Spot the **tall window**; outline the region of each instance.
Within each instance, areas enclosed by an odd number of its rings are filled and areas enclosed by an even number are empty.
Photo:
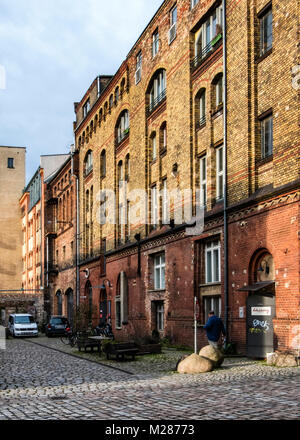
[[[162,302],[157,302],[156,307],[156,327],[157,331],[163,331],[164,329],[164,303]]]
[[[8,158],[7,164],[7,168],[12,169],[14,168],[14,159],[12,158]]]
[[[117,126],[117,140],[119,144],[129,133],[129,112],[126,110],[122,113]]]
[[[128,153],[125,158],[125,181],[127,181],[128,183],[130,176],[130,156]]]
[[[162,204],[162,224],[169,224],[169,218],[168,199],[168,193],[167,180],[166,177],[163,181]]]
[[[85,176],[86,176],[91,173],[91,172],[93,169],[93,156],[92,151],[89,151],[86,156],[85,158],[84,165],[84,171]]]
[[[166,94],[166,72],[163,68],[162,70],[158,71],[154,77],[151,84],[152,84],[150,91],[150,101],[149,110],[150,112],[165,98]]]
[[[140,51],[137,56],[136,59],[136,66],[135,79],[135,83],[138,84],[141,80],[142,62],[142,52]]]
[[[160,150],[161,152],[165,152],[167,149],[167,124],[168,123],[164,122],[161,127],[160,130]]]
[[[223,103],[223,75],[220,75],[217,80],[215,86],[215,95],[216,99],[215,104],[216,108]]]
[[[221,280],[221,276],[220,253],[220,242],[221,241],[216,241],[218,240],[207,243],[205,249],[205,266],[206,272],[205,281],[208,285],[208,283],[219,283]]]
[[[272,32],[273,34],[272,27],[272,19],[273,19],[271,6],[270,8],[259,17],[260,25],[260,54],[261,56],[265,54],[266,52],[272,48],[272,41],[273,37]]]
[[[90,99],[88,99],[84,105],[83,108],[83,117],[85,118],[90,110]]]
[[[206,121],[206,90],[204,89],[200,92],[199,101],[199,126],[203,125]]]
[[[224,198],[224,151],[224,147],[222,146],[216,149],[216,172],[217,186],[216,197],[218,200]]]
[[[158,206],[157,191],[157,187],[155,184],[151,189],[151,223],[154,228],[157,226],[158,222]]]
[[[198,31],[195,36],[195,66],[197,66],[213,49],[216,44],[222,37],[222,26],[223,28],[222,19],[222,6],[215,9],[202,25]]]
[[[191,9],[200,1],[198,0],[191,0]]]
[[[100,157],[100,172],[101,178],[104,178],[106,175],[106,152],[107,151],[103,150]]]
[[[119,88],[120,87],[116,87],[115,92],[115,104],[116,106],[118,102],[120,97]]]
[[[261,156],[263,160],[265,158],[273,155],[273,116],[271,115],[261,120]]]
[[[165,288],[165,254],[161,254],[154,257],[154,289],[157,290],[164,290]]]
[[[207,195],[207,163],[206,156],[205,156],[200,159],[200,206],[204,206],[206,205]]]
[[[169,38],[169,43],[170,45],[175,38],[176,38],[177,28],[177,6],[175,6],[171,9],[170,14],[170,27],[168,36]]]
[[[156,133],[153,133],[151,137],[151,160],[154,161],[156,160],[157,156],[157,140]]]
[[[158,29],[153,33],[152,38],[152,57],[154,58],[158,52],[159,50],[159,34]]]

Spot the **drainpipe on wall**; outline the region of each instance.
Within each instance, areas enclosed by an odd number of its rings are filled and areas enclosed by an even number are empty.
[[[79,239],[80,235],[79,226],[79,182],[78,178],[74,173],[74,151],[75,150],[71,151],[71,173],[74,178],[75,176],[76,184],[76,228],[75,232],[76,252],[76,307],[78,307],[80,302],[80,289],[79,268]]]
[[[228,314],[229,295],[228,288],[228,226],[227,207],[228,203],[227,184],[227,163],[228,165],[227,156],[227,88],[227,33],[226,10],[226,0],[222,0],[223,5],[222,9],[223,19],[223,60],[224,72],[223,76],[224,80],[223,113],[224,126],[223,128],[224,132],[223,136],[224,140],[224,174],[225,172],[224,181],[224,323],[226,331],[226,338],[227,344],[229,341]]]

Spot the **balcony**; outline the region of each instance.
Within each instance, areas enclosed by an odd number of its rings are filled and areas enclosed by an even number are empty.
[[[191,66],[193,70],[194,70],[202,64],[208,56],[212,54],[221,44],[222,40],[222,33],[220,33],[206,46],[202,49],[202,50],[191,62]]]
[[[148,105],[147,111],[147,115],[149,115],[165,100],[166,96],[166,88],[154,99],[153,99],[149,106]]]
[[[129,127],[120,133],[118,135],[115,142],[115,145],[118,146],[126,139],[129,137],[130,132],[130,128]]]

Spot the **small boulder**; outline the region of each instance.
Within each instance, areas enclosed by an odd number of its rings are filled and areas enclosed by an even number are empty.
[[[199,355],[208,359],[212,361],[214,365],[215,368],[217,368],[221,366],[224,361],[224,357],[221,351],[217,349],[210,345],[204,347],[200,350]]]
[[[205,373],[209,372],[213,370],[214,366],[212,361],[197,354],[192,354],[185,359],[180,362],[178,366],[177,371],[181,374],[196,374]]]
[[[280,367],[294,367],[298,366],[298,363],[295,355],[291,354],[287,354],[283,353],[282,354],[277,353],[277,358],[275,364],[275,366]]]

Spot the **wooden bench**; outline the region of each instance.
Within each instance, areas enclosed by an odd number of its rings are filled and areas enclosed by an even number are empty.
[[[139,350],[135,343],[129,343],[131,342],[127,343],[118,343],[114,344],[108,343],[105,350],[106,351],[106,355],[108,360],[110,359],[110,355],[115,355],[116,357],[117,362],[121,356],[122,360],[123,361],[124,361],[126,355],[132,357],[132,360],[135,360],[135,356],[139,351]]]
[[[77,341],[77,346],[80,352],[83,347],[86,353],[87,352],[87,348],[90,348],[92,353],[94,351],[94,347],[98,348],[99,355],[101,352],[101,341],[98,341],[89,339],[89,337],[88,333],[79,333]]]

